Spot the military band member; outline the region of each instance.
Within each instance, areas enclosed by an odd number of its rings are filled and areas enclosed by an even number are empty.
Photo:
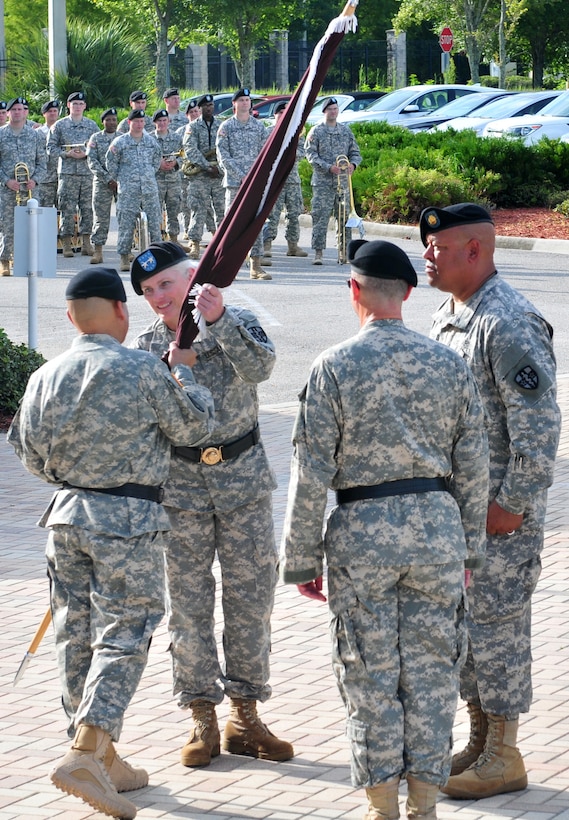
[[[93,177],[86,160],[87,154],[87,146],[90,136],[98,131],[97,123],[83,115],[87,106],[84,92],[78,91],[70,94],[67,100],[69,115],[57,121],[51,129],[47,145],[49,158],[57,157],[59,161],[58,206],[61,214],[60,233],[64,257],[73,257],[72,239],[75,233],[77,213],[79,219],[77,229],[82,241],[81,254],[90,256],[94,253],[90,240],[93,222],[92,201]]]
[[[180,109],[181,99],[177,88],[168,88],[165,92],[163,97],[165,110],[167,110],[170,121],[170,128],[174,131],[187,125],[187,117]]]
[[[58,158],[54,156],[47,159],[47,170],[43,180],[39,185],[39,202],[41,207],[57,207],[58,167]],[[45,136],[47,149],[47,141],[51,128],[59,118],[59,100],[50,100],[42,105],[41,112],[44,118],[44,124],[39,126],[37,130]]]
[[[340,194],[338,190],[338,176],[341,170],[337,163],[337,158],[342,155],[347,156],[349,163],[347,172],[351,175],[362,159],[356,140],[348,125],[337,122],[339,107],[335,97],[329,97],[323,104],[324,121],[311,129],[306,140],[306,157],[312,167],[312,202],[311,206],[312,218],[312,247],[315,251],[313,264],[322,265],[329,220],[331,215],[335,215],[337,226],[337,236],[345,227],[338,224],[338,204],[340,195],[344,196],[345,214],[350,213],[349,193],[345,190]],[[347,228],[345,232],[347,243],[351,238],[351,229]]]
[[[139,110],[144,111],[145,129],[148,133],[153,134],[155,129],[151,116],[146,113],[148,99],[146,93],[140,90],[132,91],[129,97],[129,103],[131,110]],[[129,132],[129,121],[127,116],[117,125],[117,135]]]
[[[302,257],[308,257],[306,251],[299,247],[300,231],[299,217],[304,210],[300,176],[298,169],[298,163],[305,155],[305,142],[302,134],[299,138],[294,166],[289,175],[270,214],[263,231],[263,255],[270,258],[272,254],[271,246],[277,235],[281,212],[286,208],[285,235],[288,247],[287,256]],[[275,106],[274,114],[277,125],[288,104],[283,101]]]
[[[107,241],[110,222],[112,201],[117,199],[117,181],[111,178],[106,166],[106,155],[111,142],[115,139],[118,119],[116,108],[109,108],[100,115],[104,129],[91,136],[87,149],[87,163],[93,175],[93,196],[92,203],[94,218],[94,225],[91,240],[94,247],[94,254],[91,259],[91,264],[100,264],[103,260],[103,248]]]
[[[117,251],[121,258],[120,270],[126,271],[130,270],[130,255],[137,218],[141,210],[146,213],[151,242],[161,240],[161,218],[158,187],[156,175],[162,160],[162,153],[157,140],[145,131],[144,110],[133,109],[129,114],[129,133],[117,136],[110,144],[106,157],[107,169],[111,179],[117,182],[117,208],[118,230]]]
[[[6,124],[7,120],[7,102],[3,100],[0,100],[0,127]]]
[[[183,145],[186,161],[192,165],[195,172],[188,179],[188,204],[192,214],[188,234],[190,241],[190,259],[198,259],[200,254],[200,244],[207,219],[207,209],[213,207],[217,226],[221,221],[225,211],[225,194],[216,154],[216,138],[221,122],[213,116],[214,103],[212,94],[206,94],[200,98],[197,104],[202,113],[201,117],[185,129]]]
[[[0,235],[0,276],[10,276],[10,260],[13,256],[14,244],[14,208],[17,203],[17,193],[27,198],[28,192],[34,193],[36,186],[42,182],[46,172],[47,162],[44,135],[26,124],[28,106],[24,97],[17,97],[7,102],[8,124],[0,129],[0,215],[2,231]],[[16,167],[17,163],[25,163],[25,181],[16,180]]]
[[[443,345],[404,327],[401,307],[417,283],[417,275],[407,255],[391,242],[358,240],[347,246],[352,275],[348,281],[351,305],[360,323],[357,335],[323,352],[314,362],[302,395],[293,434],[294,449],[280,565],[284,582],[297,584],[303,596],[325,601],[322,589],[323,564],[326,559],[334,673],[346,710],[353,786],[366,788],[369,805],[367,820],[395,820],[400,817],[398,794],[401,779],[408,781],[407,819],[435,820],[438,789],[447,781],[451,760],[451,735],[458,695],[459,673],[466,646],[463,612],[465,568],[479,567],[484,561],[488,452],[483,410],[472,374],[461,358]],[[335,491],[337,503],[323,528],[328,490]]]
[[[234,115],[222,123],[217,133],[216,142],[217,158],[223,174],[223,184],[226,193],[225,206],[227,210],[237,195],[239,187],[257,158],[269,135],[269,131],[264,125],[251,115],[251,97],[249,88],[240,88],[233,96],[232,100]],[[250,250],[250,278],[256,280],[272,280],[271,275],[261,267],[262,245],[262,234],[260,233]]]
[[[182,159],[181,166],[182,166],[181,183],[181,193],[180,218],[183,229],[183,238],[188,240],[188,231],[191,219],[191,211],[188,205],[188,178],[183,172],[184,163]],[[185,126],[178,128],[177,132],[181,134],[183,139],[187,127],[195,120],[199,118],[201,109],[197,106],[197,101],[194,99],[188,102],[185,112],[187,121]]]
[[[181,208],[181,194],[182,190],[181,171],[182,134],[171,129],[167,109],[160,109],[153,114],[153,120],[155,127],[154,137],[159,142],[162,157],[159,169],[156,174],[158,186],[160,206],[165,220],[164,230],[169,240],[177,242],[180,228],[178,216]]]

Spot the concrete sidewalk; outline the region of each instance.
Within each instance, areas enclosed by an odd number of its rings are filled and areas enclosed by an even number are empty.
[[[259,708],[263,718],[276,733],[294,743],[297,757],[283,764],[221,754],[207,769],[191,770],[179,764],[179,752],[190,726],[189,714],[178,710],[172,697],[168,639],[163,625],[157,630],[143,681],[128,711],[118,750],[150,771],[150,786],[128,795],[138,807],[141,820],[154,818],[298,820],[302,818],[361,820],[365,804],[365,793],[350,786],[348,746],[344,733],[344,712],[331,671],[326,606],[299,596],[295,587],[278,586],[273,622],[272,699]],[[0,442],[0,762],[0,820],[28,818],[101,818],[80,801],[56,790],[47,777],[53,763],[65,753],[68,744],[53,651],[53,639],[50,630],[17,687],[12,686],[14,675],[49,602],[44,558],[45,532],[33,526],[52,495],[49,487],[26,473],[2,435]],[[520,744],[528,770],[530,785],[526,791],[479,801],[452,801],[441,796],[438,809],[439,820],[467,820],[517,818],[528,820],[569,820],[569,378],[561,378],[559,394],[565,422],[558,458],[556,480],[550,494],[543,572],[534,601],[534,703],[531,713],[521,719]],[[262,407],[261,422],[264,439],[279,481],[275,499],[275,524],[280,539],[287,492],[291,430],[296,406],[290,404]],[[461,707],[456,720],[456,743],[461,746],[467,734],[466,711]],[[218,709],[222,726],[228,710],[225,703]]]

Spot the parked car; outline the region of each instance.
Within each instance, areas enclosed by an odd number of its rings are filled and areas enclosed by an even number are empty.
[[[569,135],[569,91],[559,92],[556,98],[541,109],[538,114],[527,115],[522,117],[495,120],[487,125],[484,131],[484,136],[495,137],[507,137],[520,139],[526,144],[534,144],[544,137],[551,139],[561,138],[566,142],[565,135]]]
[[[391,123],[405,119],[418,118],[434,111],[451,101],[461,96],[488,90],[481,86],[473,86],[445,84],[438,85],[434,84],[430,85],[422,85],[410,86],[393,91],[385,95],[360,112],[347,111],[340,114],[337,121],[346,123],[376,121],[386,121]]]
[[[262,100],[254,104],[252,108],[252,112],[254,116],[260,119],[266,119],[274,116],[274,110],[277,104],[283,101],[288,102],[292,95],[290,94],[283,94],[281,95],[275,95],[267,96]]]
[[[510,91],[494,89],[484,93],[464,95],[448,103],[430,114],[415,118],[399,120],[391,124],[404,127],[414,132],[424,131],[456,117],[467,115],[491,101],[515,93]]]
[[[491,121],[507,117],[517,117],[537,112],[562,93],[558,91],[535,91],[533,92],[517,92],[511,96],[495,100],[468,115],[450,120],[437,126],[432,129],[442,131],[451,129],[456,131],[471,129],[480,137],[484,129]]]
[[[354,113],[364,110],[368,105],[373,103],[382,97],[386,96],[385,92],[377,91],[363,92],[356,91],[347,93],[328,95],[323,95],[318,97],[308,116],[307,121],[307,125],[314,125],[320,122],[323,117],[322,106],[323,102],[331,96],[336,98],[341,113],[345,111],[355,112]]]

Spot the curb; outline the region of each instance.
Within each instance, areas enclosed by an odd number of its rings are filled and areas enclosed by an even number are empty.
[[[504,236],[496,235],[496,247],[498,248],[561,254],[569,254],[569,240]],[[384,236],[421,242],[419,228],[415,225],[393,224],[386,223],[364,222],[365,235],[370,236]],[[310,227],[312,223],[310,214],[304,214],[299,217],[303,227]]]

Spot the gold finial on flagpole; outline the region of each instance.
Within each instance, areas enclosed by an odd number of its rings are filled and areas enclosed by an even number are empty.
[[[342,12],[341,16],[347,17],[354,15],[356,8],[358,4],[359,0],[348,0]]]

